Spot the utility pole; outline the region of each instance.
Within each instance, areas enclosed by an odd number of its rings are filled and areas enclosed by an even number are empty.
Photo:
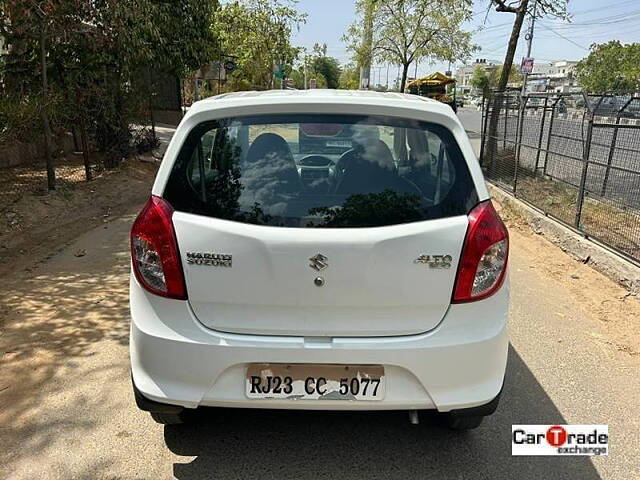
[[[524,38],[527,40],[527,58],[531,57],[532,44],[534,33],[534,28],[537,10],[537,6],[538,0],[534,0],[533,14],[530,22],[529,31]],[[522,95],[526,95],[526,88],[528,73],[523,73]]]
[[[304,88],[305,90],[308,89],[308,85],[307,66],[307,55],[305,51],[304,60],[304,64],[303,68],[304,74]]]

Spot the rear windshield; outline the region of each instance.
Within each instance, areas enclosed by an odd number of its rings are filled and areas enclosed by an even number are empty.
[[[343,228],[385,226],[466,214],[477,202],[477,195],[464,158],[451,132],[439,125],[411,120],[372,116],[334,115],[294,115],[289,114],[232,118],[203,122],[190,132],[177,158],[163,195],[178,211],[252,224],[288,227],[332,227]]]

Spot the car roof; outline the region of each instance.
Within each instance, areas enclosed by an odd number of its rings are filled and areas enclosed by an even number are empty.
[[[275,90],[255,91],[241,91],[223,94],[211,97],[203,101],[214,101],[217,99],[224,99],[255,97],[288,97],[290,98],[303,96],[306,97],[317,97],[332,98],[337,97],[368,98],[372,99],[381,98],[392,98],[398,100],[405,100],[435,102],[435,100],[420,96],[396,92],[380,92],[368,90],[319,89],[296,90],[286,89],[273,89]]]
[[[453,110],[447,105],[432,99],[415,95],[395,92],[380,92],[364,90],[310,89],[306,90],[277,90],[255,91],[243,91],[223,94],[211,97],[194,103],[189,110],[189,114],[193,114],[213,110],[224,107],[231,107],[251,102],[262,105],[311,104],[321,104],[326,103],[348,105],[377,105],[387,107],[392,106],[439,112],[455,117]]]

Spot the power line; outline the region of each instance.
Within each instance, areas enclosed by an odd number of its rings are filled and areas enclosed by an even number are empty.
[[[590,21],[575,23],[568,23],[556,24],[555,27],[565,29],[571,29],[598,26],[603,26],[623,23],[636,20],[639,15],[640,17],[640,10],[636,10],[630,12],[601,18],[597,21]]]
[[[590,49],[589,48],[579,44],[575,42],[569,38],[557,32],[553,29],[547,26],[541,22],[539,22],[540,26],[544,27],[543,28],[552,32],[559,37],[562,38],[567,41],[580,48],[588,51]]]
[[[619,7],[628,4],[633,3],[637,3],[637,0],[627,0],[625,1],[619,2],[615,5],[613,7],[609,5],[602,7],[573,12],[574,15],[582,15],[586,13],[590,13],[605,10],[609,10],[612,8]]]

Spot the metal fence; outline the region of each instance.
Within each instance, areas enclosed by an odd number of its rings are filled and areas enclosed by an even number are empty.
[[[10,210],[14,204],[31,195],[45,195],[48,191],[48,179],[46,163],[41,139],[37,135],[34,143],[22,143],[14,142],[9,145],[0,145],[0,214]],[[56,191],[67,192],[99,176],[108,169],[117,166],[110,162],[107,154],[88,148],[85,158],[79,133],[71,132],[54,138],[52,155]],[[156,147],[155,134],[145,125],[132,125],[131,153],[142,153]]]
[[[45,194],[47,190],[47,172],[41,139],[33,143],[21,143],[15,142],[10,145],[0,145],[0,176],[0,213],[27,194]],[[99,156],[91,155],[86,163],[80,148],[70,136],[60,136],[54,140],[53,157],[56,187],[65,190],[90,179],[103,169]]]
[[[518,93],[492,94],[484,100],[482,132],[481,163],[487,177],[492,182],[565,224],[602,243],[636,262],[640,261],[640,95],[532,94],[523,96]]]

